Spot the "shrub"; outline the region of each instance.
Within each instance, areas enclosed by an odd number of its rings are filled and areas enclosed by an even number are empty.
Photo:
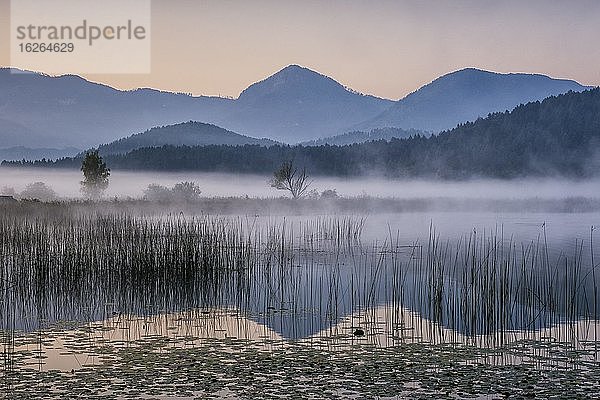
[[[20,194],[21,199],[37,200],[46,202],[53,201],[58,199],[57,193],[43,182],[37,182],[27,185],[26,187]]]

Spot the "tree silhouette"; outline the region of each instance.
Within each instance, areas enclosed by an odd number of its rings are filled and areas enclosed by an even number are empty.
[[[279,169],[274,172],[274,175],[270,182],[271,186],[279,190],[286,190],[290,192],[294,199],[302,197],[306,192],[311,184],[308,180],[308,177],[305,168],[300,172],[295,168],[292,161],[286,161],[281,165]]]
[[[81,190],[87,198],[96,199],[101,197],[104,190],[108,187],[109,183],[110,170],[107,167],[101,156],[99,155],[98,150],[87,151],[81,167],[84,176],[84,180],[80,182],[82,186]]]

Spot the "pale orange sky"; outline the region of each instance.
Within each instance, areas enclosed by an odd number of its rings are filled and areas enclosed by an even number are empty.
[[[600,47],[596,44],[600,35],[600,0],[509,0],[503,1],[481,0],[396,0],[384,1],[334,0],[324,1],[258,0],[152,0],[152,61],[150,74],[112,75],[87,75],[86,78],[121,88],[147,87],[209,95],[237,96],[244,88],[289,64],[299,64],[321,72],[358,91],[396,100],[439,76],[453,70],[471,66],[501,72],[535,72],[574,80],[590,85],[600,85]],[[0,65],[9,66],[9,0],[0,0]]]

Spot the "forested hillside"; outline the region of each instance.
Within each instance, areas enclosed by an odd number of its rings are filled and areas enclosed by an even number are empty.
[[[414,129],[406,130],[399,128],[377,128],[367,132],[359,131],[355,131],[329,137],[302,143],[301,144],[309,146],[332,145],[338,145],[340,146],[379,140],[389,141],[394,138],[404,138],[426,133]]]
[[[165,145],[182,146],[194,146],[217,145],[221,144],[228,145],[242,145],[246,144],[271,145],[277,143],[268,139],[258,139],[242,135],[232,132],[211,124],[191,121],[184,123],[153,128],[144,132],[127,137],[99,147],[99,151],[101,155],[114,154],[124,154],[140,148],[149,147],[160,147]]]

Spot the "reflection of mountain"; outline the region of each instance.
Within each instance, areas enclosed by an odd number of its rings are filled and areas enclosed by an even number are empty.
[[[167,339],[171,348],[184,348],[199,347],[206,344],[206,339],[225,339],[229,338],[247,340],[246,346],[264,350],[270,350],[285,345],[285,341],[277,334],[264,325],[259,324],[240,315],[236,309],[213,309],[209,312],[205,310],[191,309],[182,312],[141,316],[118,313],[111,314],[105,319],[79,329],[69,328],[63,331],[55,330],[36,347],[36,353],[31,352],[31,337],[27,339],[27,344],[16,346],[12,351],[20,351],[26,354],[24,360],[42,371],[57,370],[68,372],[81,369],[83,360],[86,365],[100,365],[105,361],[97,355],[102,352],[99,347],[139,346],[140,342],[160,342]],[[71,339],[81,335],[88,339],[84,345]],[[37,331],[34,336],[39,337]]]
[[[297,339],[330,335],[341,335],[347,339],[352,337],[349,327],[357,324],[372,334],[380,331],[384,324],[397,326],[389,331],[398,336],[400,324],[413,332],[403,332],[405,339],[410,340],[410,336],[422,336],[424,330],[433,340],[444,334],[447,339],[464,340],[464,336],[491,335],[491,341],[499,335],[524,329],[535,330],[553,327],[559,322],[579,320],[593,309],[593,302],[585,293],[593,293],[593,282],[581,283],[575,275],[567,278],[555,277],[550,292],[541,283],[546,281],[548,273],[544,261],[535,256],[546,252],[542,244],[523,255],[514,248],[502,247],[498,241],[470,236],[461,239],[454,237],[423,246],[377,247],[368,246],[340,252],[326,242],[315,244],[314,249],[297,252],[292,269],[268,268],[252,277],[251,295],[245,308],[253,320],[266,325],[286,338]],[[558,252],[548,251],[550,264],[554,265],[563,256]],[[567,259],[567,270],[580,268],[577,260]],[[540,314],[549,298],[555,303],[554,311],[547,310]],[[576,293],[566,292],[576,281],[583,285]],[[522,276],[521,262],[530,266],[526,279]],[[490,248],[496,248],[495,258],[485,255]],[[470,243],[472,247],[468,253],[464,248],[464,243]],[[381,311],[386,310],[385,320],[381,320]],[[508,264],[501,261],[513,258],[514,262]],[[567,311],[566,305],[572,303],[574,308]],[[588,272],[581,271],[581,277]]]
[[[38,264],[23,265],[23,258],[8,251],[9,265],[17,265],[25,279],[18,281],[0,280],[0,288],[5,293],[10,315],[15,316],[14,328],[31,331],[43,324],[60,320],[91,321],[131,314],[151,318],[159,314],[196,309],[217,327],[232,316],[213,310],[228,309],[237,318],[254,320],[250,328],[260,331],[264,325],[268,334],[287,339],[302,339],[328,332],[350,336],[343,326],[358,324],[368,333],[378,332],[380,323],[415,329],[414,324],[426,324],[418,329],[447,328],[457,333],[471,336],[553,326],[559,322],[589,318],[594,309],[593,296],[594,280],[589,278],[589,260],[584,257],[568,258],[547,250],[542,242],[520,245],[476,232],[466,237],[448,236],[434,239],[423,245],[404,246],[395,234],[381,232],[388,228],[379,226],[377,233],[386,239],[378,243],[369,240],[359,244],[360,223],[353,219],[317,219],[295,221],[267,218],[254,220],[180,216],[176,219],[124,219],[100,217],[92,224],[87,220],[61,222],[53,225],[56,242],[44,242],[45,235],[37,235],[33,230],[24,230],[24,241],[36,237],[52,261],[48,274],[37,273]],[[77,259],[71,256],[72,243],[85,243]],[[383,322],[374,315],[381,307],[392,310]],[[540,228],[536,223],[528,233],[536,238]],[[365,318],[344,322],[349,316],[366,314]],[[0,317],[1,328],[14,320]],[[556,274],[554,265],[561,265],[565,274]],[[82,224],[83,230],[71,230],[75,223]],[[114,250],[128,242],[131,248]],[[550,249],[561,246],[550,241]]]

